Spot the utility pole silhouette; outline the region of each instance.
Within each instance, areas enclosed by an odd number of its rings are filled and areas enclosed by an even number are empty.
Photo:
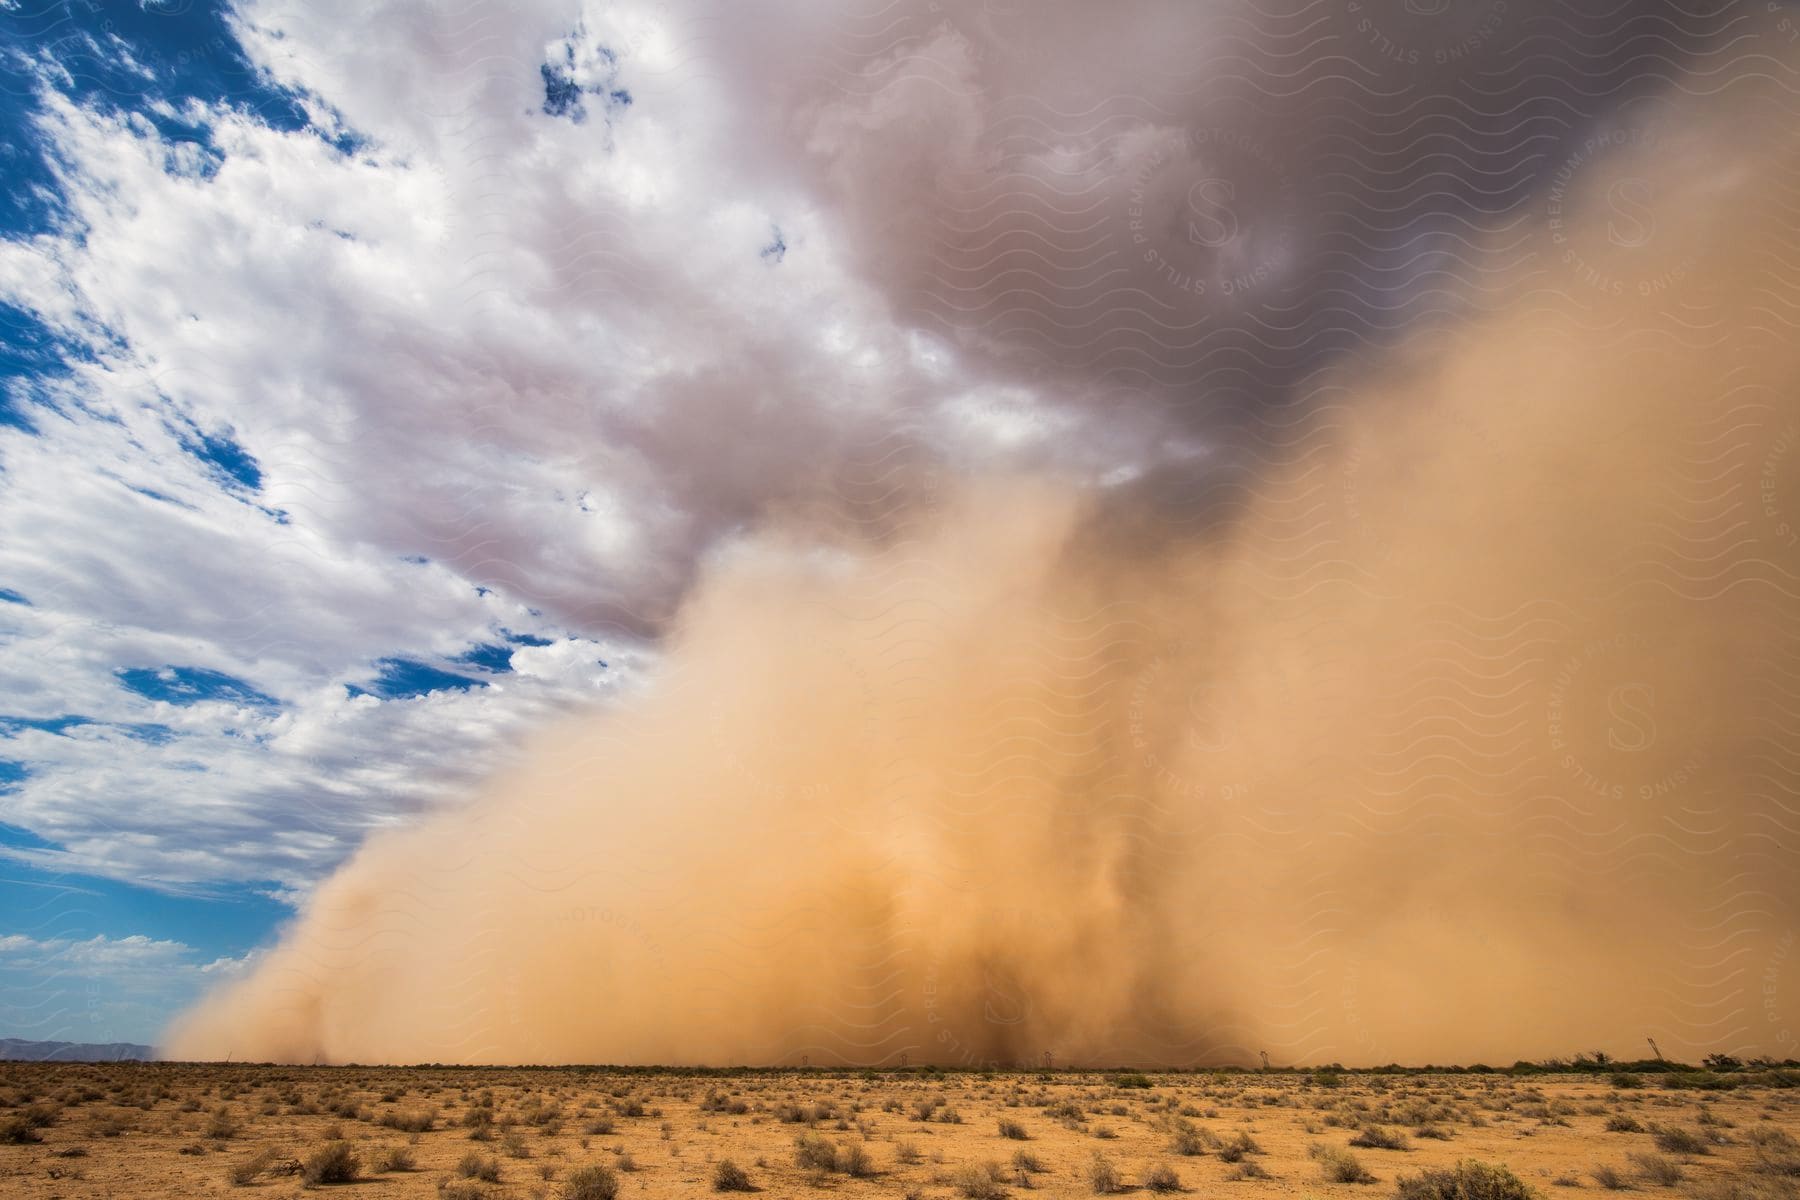
[[[1662,1053],[1653,1038],[1647,1036],[1647,1041],[1655,1057],[1659,1061],[1666,1061]]]
[[[1043,1069],[1049,1072],[1053,1067],[1053,1056],[1051,1051],[1045,1050],[1043,1053]]]
[[[905,1068],[909,1065],[909,1054],[906,1052],[902,1052],[900,1056],[900,1067]]]
[[[1271,1070],[1269,1058],[1266,1050],[1259,1051],[1262,1063],[1262,1069],[1266,1072]]]

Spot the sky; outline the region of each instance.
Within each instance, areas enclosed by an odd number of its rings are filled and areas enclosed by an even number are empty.
[[[487,780],[522,767],[532,736],[569,715],[630,707],[656,677],[674,616],[700,580],[767,520],[826,496],[878,530],[889,485],[1000,470],[1036,471],[1108,500],[1127,540],[1212,528],[1255,495],[1257,457],[1320,405],[1319,373],[1456,323],[1491,304],[1490,282],[1541,261],[1578,297],[1616,290],[1557,241],[1558,197],[1616,152],[1679,142],[1673,103],[1785,65],[1792,24],[1784,3],[1506,2],[1123,4],[1115,21],[1051,0],[847,4],[565,0],[466,4],[0,0],[0,777],[0,1034],[37,1039],[148,1042],[201,993],[252,971],[314,891],[372,837],[469,803]],[[1623,238],[1650,204],[1631,175],[1607,193]]]

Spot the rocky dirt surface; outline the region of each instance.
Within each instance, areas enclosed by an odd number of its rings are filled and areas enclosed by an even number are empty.
[[[286,1196],[341,1187],[353,1197],[524,1197],[697,1196],[740,1186],[773,1196],[905,1197],[1086,1196],[1116,1192],[1282,1197],[1515,1200],[1533,1191],[1546,1200],[1612,1189],[1711,1200],[1800,1200],[1800,1090],[1781,1072],[1730,1079],[1649,1075],[1225,1073],[814,1071],[683,1072],[588,1069],[401,1068],[0,1063],[0,1195],[27,1200],[82,1197]],[[1468,1159],[1509,1170],[1443,1175]]]

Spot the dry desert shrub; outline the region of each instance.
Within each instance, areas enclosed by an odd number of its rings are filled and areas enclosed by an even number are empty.
[[[1427,1170],[1415,1176],[1404,1176],[1396,1181],[1396,1200],[1535,1200],[1534,1191],[1503,1165],[1464,1160],[1452,1168]]]
[[[415,1170],[415,1161],[411,1150],[405,1147],[388,1147],[380,1151],[372,1163],[371,1170],[377,1174]]]
[[[1657,1148],[1669,1153],[1689,1155],[1704,1155],[1710,1152],[1705,1140],[1691,1131],[1671,1126],[1653,1127],[1653,1137]]]
[[[1309,1156],[1319,1163],[1323,1177],[1330,1182],[1363,1184],[1375,1182],[1375,1178],[1349,1150],[1316,1142],[1309,1149]]]
[[[379,1125],[399,1132],[420,1133],[432,1131],[439,1115],[436,1109],[425,1111],[397,1111],[383,1114],[376,1120]]]
[[[1695,1200],[1800,1200],[1800,1187],[1793,1179],[1755,1174],[1729,1176],[1708,1180],[1691,1193]]]
[[[1607,1165],[1602,1165],[1592,1169],[1589,1174],[1594,1181],[1602,1187],[1611,1190],[1624,1190],[1628,1185],[1622,1174],[1616,1169]]]
[[[0,1120],[0,1144],[28,1144],[40,1142],[42,1139],[34,1125],[22,1115],[12,1114]]]
[[[1790,1135],[1779,1129],[1765,1125],[1756,1127],[1750,1133],[1750,1140],[1755,1149],[1755,1170],[1766,1175],[1790,1178],[1800,1177],[1800,1144]]]
[[[1632,1152],[1627,1157],[1636,1169],[1639,1177],[1649,1183],[1660,1186],[1672,1186],[1682,1179],[1681,1167],[1673,1160],[1659,1154]]]
[[[1170,1166],[1163,1164],[1152,1168],[1146,1172],[1143,1182],[1144,1187],[1152,1193],[1163,1194],[1182,1191],[1182,1187],[1180,1179],[1176,1171]]]
[[[1122,1181],[1116,1167],[1102,1155],[1096,1153],[1090,1162],[1087,1172],[1087,1176],[1090,1187],[1095,1194],[1105,1195],[1119,1192],[1122,1187]]]
[[[349,1183],[359,1177],[360,1161],[347,1141],[332,1140],[303,1161],[301,1174],[303,1182],[309,1186]]]
[[[728,1157],[720,1160],[715,1166],[712,1181],[712,1190],[720,1192],[749,1192],[755,1190],[747,1173]]]
[[[1237,1163],[1249,1155],[1262,1153],[1262,1147],[1245,1131],[1240,1131],[1231,1138],[1220,1142],[1215,1150],[1221,1160],[1228,1163]]]
[[[1403,1134],[1378,1125],[1369,1125],[1362,1128],[1357,1135],[1351,1138],[1349,1144],[1354,1147],[1404,1151],[1408,1148],[1407,1140]]]
[[[470,1150],[458,1163],[455,1169],[458,1176],[467,1179],[475,1179],[487,1182],[498,1182],[500,1174],[500,1166],[497,1158],[483,1155],[479,1152]]]
[[[1179,1155],[1192,1157],[1204,1154],[1206,1149],[1205,1137],[1201,1130],[1186,1121],[1181,1121],[1172,1131],[1170,1141],[1170,1150]]]
[[[241,1160],[230,1167],[228,1171],[228,1177],[233,1186],[247,1186],[263,1173],[278,1157],[276,1149],[265,1148],[249,1158]]]
[[[969,1200],[998,1200],[1006,1194],[1000,1181],[1004,1176],[1004,1170],[998,1163],[964,1164],[952,1174],[949,1181],[959,1194]]]
[[[852,1142],[841,1145],[838,1149],[837,1158],[837,1170],[844,1174],[857,1178],[867,1178],[875,1173],[872,1159],[865,1147],[859,1143]]]
[[[615,1200],[619,1191],[619,1182],[616,1174],[606,1166],[599,1164],[592,1164],[575,1169],[569,1175],[563,1187],[563,1200]]]
[[[826,1139],[815,1135],[801,1135],[795,1139],[795,1160],[797,1165],[803,1169],[815,1170],[826,1172],[835,1171],[837,1158],[835,1146]]]
[[[815,1134],[803,1134],[795,1139],[795,1160],[800,1167],[825,1173],[836,1172],[856,1177],[866,1177],[874,1174],[873,1161],[865,1148],[859,1143],[834,1144],[823,1136]]]

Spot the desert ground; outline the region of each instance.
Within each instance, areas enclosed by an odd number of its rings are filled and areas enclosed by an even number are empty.
[[[1714,1200],[1791,1200],[1800,1184],[1800,1074],[1425,1074],[845,1071],[700,1072],[565,1068],[409,1068],[0,1063],[0,1195],[24,1198],[201,1196],[241,1191],[280,1197],[339,1186],[357,1197],[663,1197],[752,1190],[775,1196],[991,1197],[1024,1192],[1053,1197],[1128,1192],[1435,1200],[1500,1200],[1612,1189]]]

